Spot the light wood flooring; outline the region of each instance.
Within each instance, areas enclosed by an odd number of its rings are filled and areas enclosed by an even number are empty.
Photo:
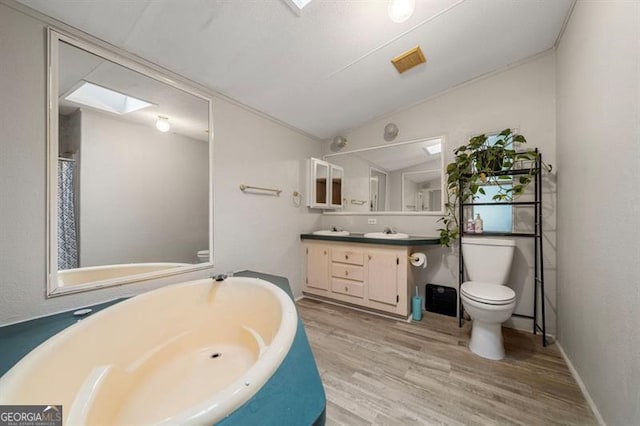
[[[588,425],[597,424],[579,388],[555,345],[543,348],[538,335],[503,328],[507,358],[501,361],[489,361],[472,354],[466,346],[469,338],[470,323],[459,329],[455,318],[428,313],[421,322],[410,323],[389,319],[304,298],[297,303],[323,382],[327,398],[327,425],[437,425],[489,425],[493,424],[538,425]]]

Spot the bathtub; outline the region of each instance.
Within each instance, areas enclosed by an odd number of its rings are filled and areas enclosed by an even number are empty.
[[[31,352],[0,378],[0,404],[28,404],[63,405],[63,421],[65,425],[98,424],[177,424],[194,425],[215,423],[239,407],[260,389],[282,362],[292,344],[297,328],[296,306],[285,292],[269,282],[254,278],[232,277],[221,282],[205,279],[165,287],[119,303],[75,324],[46,341]]]
[[[57,271],[57,279],[58,287],[64,287],[77,286],[89,283],[104,281],[135,275],[146,274],[161,271],[165,271],[169,269],[192,265],[187,263],[177,263],[160,262],[156,263],[143,263],[121,264],[107,265],[77,268]]]

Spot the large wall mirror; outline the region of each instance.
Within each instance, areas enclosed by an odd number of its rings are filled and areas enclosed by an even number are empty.
[[[376,214],[441,215],[444,209],[443,154],[445,141],[443,137],[412,140],[399,143],[326,155],[324,160],[344,168],[343,193],[343,208],[341,212],[325,212],[325,214]]]
[[[212,101],[198,91],[111,51],[50,29],[48,33],[49,66],[48,73],[48,225],[49,237],[47,295],[52,296],[135,282],[212,267],[212,128]]]

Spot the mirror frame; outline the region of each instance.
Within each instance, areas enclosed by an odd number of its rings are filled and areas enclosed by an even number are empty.
[[[47,128],[46,201],[46,251],[47,262],[46,273],[46,297],[49,298],[63,295],[72,294],[188,273],[213,268],[213,167],[214,163],[213,126],[213,99],[201,91],[183,82],[177,80],[148,65],[117,52],[51,27],[47,27],[47,55],[46,124]],[[59,123],[58,114],[58,81],[59,73],[58,50],[59,42],[63,42],[117,64],[150,78],[208,102],[209,185],[208,218],[209,262],[183,266],[163,270],[86,283],[67,288],[58,287],[57,242],[57,163],[59,147],[58,134]]]
[[[444,207],[446,200],[443,198],[446,190],[446,173],[445,164],[446,140],[446,135],[439,136],[418,138],[390,144],[381,145],[324,155],[323,159],[330,162],[333,157],[373,150],[378,149],[386,148],[439,139],[441,140],[442,147],[440,155],[441,177],[441,188],[443,196],[441,200],[441,211],[422,211],[418,212],[402,211],[376,211],[360,212],[338,211],[323,211],[322,215],[351,216],[438,216],[442,216],[445,210]]]

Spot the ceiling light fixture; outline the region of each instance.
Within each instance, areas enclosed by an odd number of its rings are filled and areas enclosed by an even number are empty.
[[[385,126],[384,131],[384,137],[385,141],[390,141],[394,140],[397,136],[399,132],[399,129],[397,125],[393,123],[389,123]]]
[[[391,20],[396,23],[400,23],[404,22],[410,18],[414,11],[415,7],[415,0],[390,0],[388,4],[388,14]]]
[[[345,137],[341,136],[337,136],[335,137],[334,137],[333,141],[330,147],[331,151],[335,152],[340,150],[347,146],[347,140]]]
[[[156,127],[159,131],[163,132],[167,132],[169,131],[171,127],[169,121],[167,117],[159,116],[158,117],[156,123]]]

